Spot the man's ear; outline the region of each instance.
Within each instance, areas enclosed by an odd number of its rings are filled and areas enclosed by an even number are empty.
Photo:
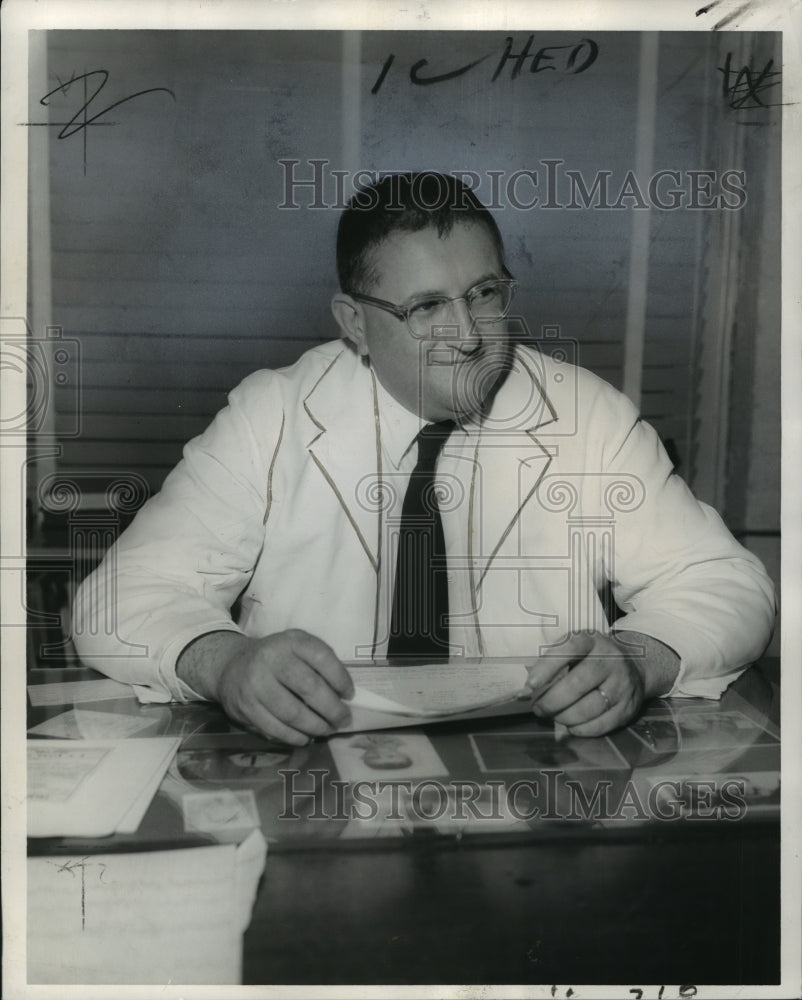
[[[340,329],[342,337],[352,345],[360,356],[368,357],[368,349],[365,334],[363,312],[356,302],[351,296],[341,292],[334,295],[331,302],[331,309],[335,320]]]

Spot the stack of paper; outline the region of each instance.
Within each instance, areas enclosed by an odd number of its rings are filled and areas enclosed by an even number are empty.
[[[409,725],[425,720],[435,721],[482,713],[503,706],[510,712],[527,711],[532,698],[524,688],[529,675],[525,660],[496,660],[462,663],[440,663],[398,667],[385,665],[349,666],[349,672],[355,687],[355,694],[349,703],[353,718],[350,726],[344,727],[343,731]]]
[[[107,854],[28,858],[28,983],[33,984],[238,984],[241,980],[242,935],[249,922],[257,887],[265,863],[266,845],[260,830],[254,830],[239,846],[232,844],[130,854]]]
[[[53,837],[66,836],[99,837],[136,831],[180,743],[180,737],[156,737],[131,740],[27,740],[28,801],[28,836],[33,837]]]

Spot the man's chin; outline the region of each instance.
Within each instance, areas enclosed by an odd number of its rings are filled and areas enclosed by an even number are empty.
[[[450,420],[461,426],[480,421],[490,408],[490,402],[486,399],[477,400],[451,399],[447,404],[427,408],[426,412],[422,418],[428,422],[438,422],[446,420]]]
[[[496,395],[508,376],[511,366],[511,353],[498,354],[494,352],[456,368],[451,401],[454,418],[461,422],[480,419],[489,412]]]

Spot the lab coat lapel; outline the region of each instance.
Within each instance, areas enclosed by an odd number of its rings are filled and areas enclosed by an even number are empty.
[[[537,371],[530,357],[517,352],[513,361],[513,367],[491,410],[490,417],[482,428],[477,455],[481,470],[482,492],[480,503],[474,506],[474,537],[481,538],[482,557],[479,561],[480,572],[477,583],[479,587],[510,535],[516,530],[522,511],[531,500],[548,468],[553,456],[537,435],[537,431],[557,421],[557,414],[544,389],[542,374]]]
[[[378,457],[380,446],[377,430],[376,396],[372,373],[355,366],[345,347],[343,353],[337,356],[304,400],[304,408],[310,423],[307,450],[322,475],[321,489],[329,488],[333,491],[373,568],[378,569],[379,540],[378,507],[375,501],[380,491],[371,488],[378,480]]]

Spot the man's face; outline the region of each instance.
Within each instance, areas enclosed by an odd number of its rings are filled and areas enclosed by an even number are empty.
[[[510,349],[505,320],[474,324],[464,300],[451,304],[447,325],[423,337],[414,335],[405,321],[374,306],[360,303],[363,320],[359,348],[368,355],[380,382],[404,407],[430,421],[466,418],[476,414],[508,368]],[[503,265],[493,241],[484,227],[474,223],[458,223],[441,239],[433,227],[418,232],[393,234],[375,249],[371,264],[380,279],[366,293],[404,307],[420,295],[462,296],[481,281],[505,277]]]

